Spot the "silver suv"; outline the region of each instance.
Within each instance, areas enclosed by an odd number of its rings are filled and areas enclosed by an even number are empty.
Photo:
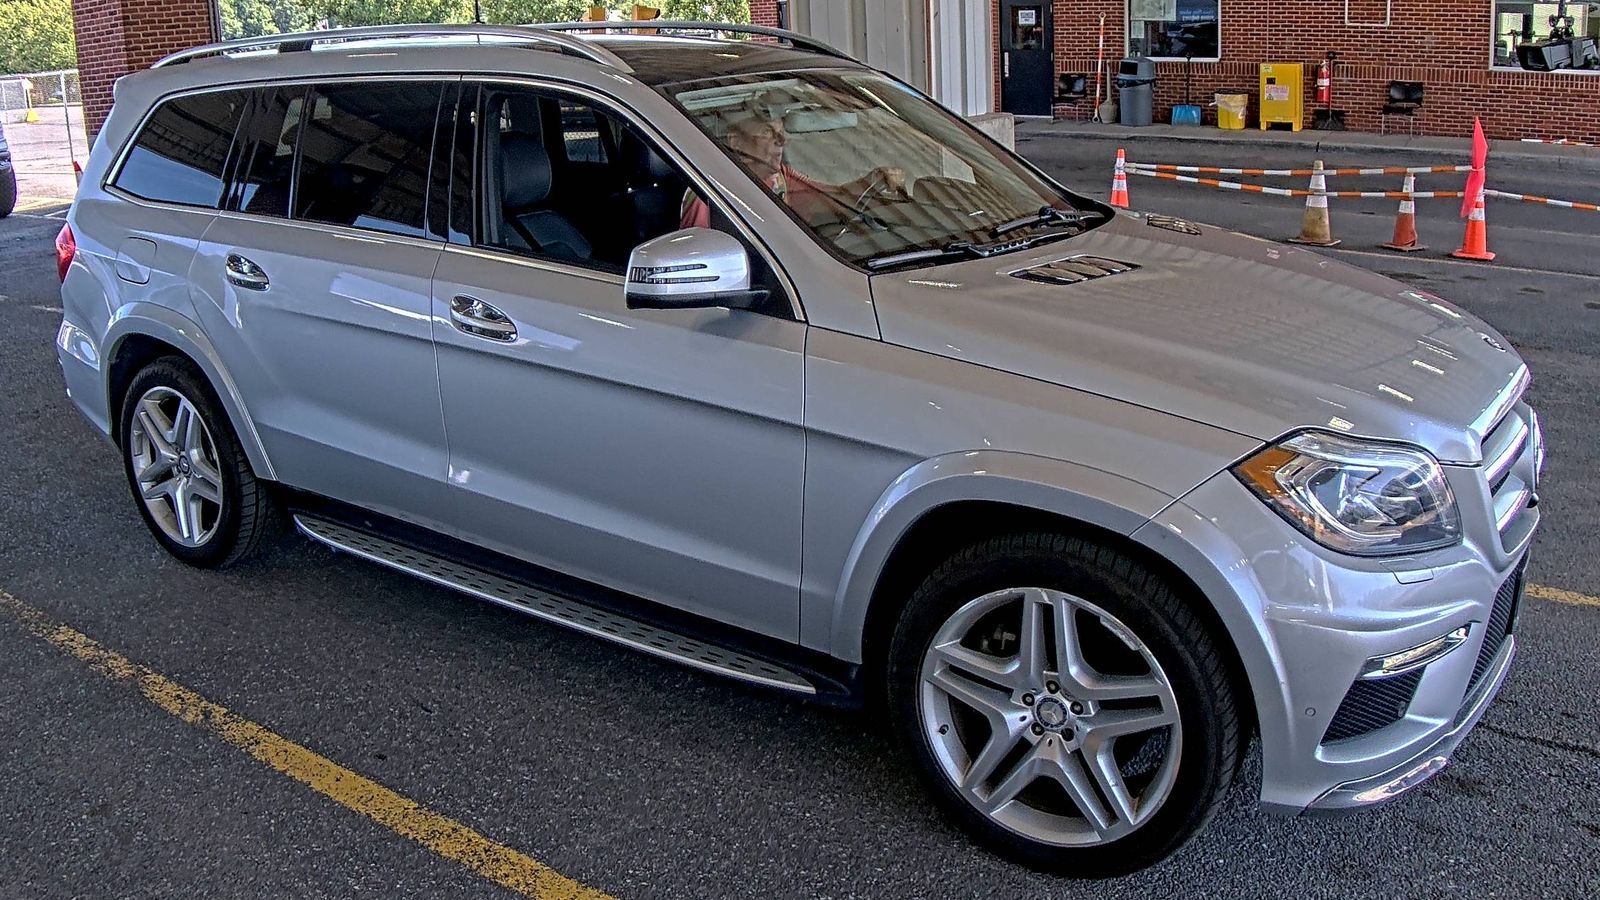
[[[239,561],[289,522],[314,541],[591,635],[776,690],[880,708],[939,804],[978,841],[1028,865],[1079,875],[1123,873],[1168,856],[1215,812],[1252,738],[1262,747],[1261,803],[1284,813],[1369,806],[1436,775],[1493,698],[1509,667],[1543,450],[1523,362],[1491,328],[1445,300],[1312,253],[1163,216],[1119,212],[1069,191],[902,83],[796,34],[675,23],[645,35],[546,27],[426,27],[326,32],[196,48],[122,80],[58,245],[65,314],[56,343],[70,397],[118,447],[138,511],[167,551],[199,567]]]

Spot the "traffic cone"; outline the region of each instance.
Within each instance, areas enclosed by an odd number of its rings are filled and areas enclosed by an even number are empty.
[[[1406,196],[1400,202],[1392,240],[1388,243],[1380,244],[1380,247],[1403,252],[1413,252],[1427,249],[1419,243],[1415,225],[1415,199],[1412,195],[1415,187],[1415,175],[1407,174],[1403,189]]]
[[[1115,165],[1113,182],[1110,201],[1111,206],[1125,209],[1129,208],[1129,201],[1125,155],[1125,150],[1119,148]]]
[[[1482,261],[1492,261],[1497,255],[1487,249],[1486,238],[1485,195],[1481,188],[1476,197],[1474,205],[1467,221],[1462,247],[1451,253],[1452,257]]]
[[[1301,233],[1297,236],[1289,238],[1290,242],[1301,244],[1329,247],[1338,245],[1342,242],[1332,237],[1323,161],[1316,160],[1311,178]]]

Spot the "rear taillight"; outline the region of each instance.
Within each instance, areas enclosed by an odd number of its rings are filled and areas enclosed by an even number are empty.
[[[56,238],[55,243],[59,277],[63,283],[69,270],[77,249],[74,235],[69,225],[64,225]]]

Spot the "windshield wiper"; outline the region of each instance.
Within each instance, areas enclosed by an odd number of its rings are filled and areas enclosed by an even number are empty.
[[[1083,227],[1087,222],[1104,219],[1103,215],[1099,212],[1064,209],[1051,206],[1045,206],[1035,213],[1019,217],[994,226],[988,233],[993,238],[997,238],[1015,230],[1041,224],[1059,223],[1069,227]]]
[[[906,263],[943,258],[950,256],[964,256],[981,257],[987,255],[982,248],[969,241],[954,241],[940,247],[900,252],[867,259],[862,264],[871,269],[878,269]]]

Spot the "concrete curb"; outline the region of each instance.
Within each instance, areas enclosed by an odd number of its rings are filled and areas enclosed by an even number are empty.
[[[1060,136],[1126,141],[1131,149],[1142,139],[1247,147],[1302,148],[1308,155],[1328,151],[1386,152],[1470,162],[1470,139],[1431,136],[1383,135],[1355,132],[1223,130],[1213,128],[1160,125],[1133,127],[1062,120],[1050,121],[1019,119],[1015,128],[1018,142]],[[1600,149],[1505,140],[1490,140],[1490,159],[1534,161],[1558,170],[1600,173]]]

